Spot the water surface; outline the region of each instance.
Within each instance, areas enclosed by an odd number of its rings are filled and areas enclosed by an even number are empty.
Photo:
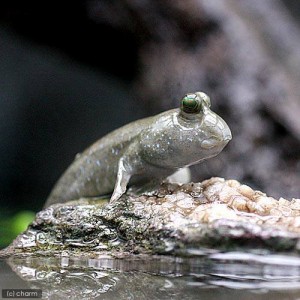
[[[177,258],[158,256],[152,258],[146,257],[134,257],[123,259],[114,259],[110,257],[100,256],[96,258],[78,258],[65,255],[59,258],[37,257],[12,258],[5,260],[0,260],[0,289],[26,288],[43,289],[43,299],[178,299],[258,299],[300,299],[300,260],[297,256],[281,255],[274,255],[267,253],[254,254],[233,252],[226,253],[212,253],[208,255],[200,255],[196,258]]]

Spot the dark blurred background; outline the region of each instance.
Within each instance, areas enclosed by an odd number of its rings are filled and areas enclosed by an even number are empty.
[[[72,3],[65,1],[35,1],[21,2],[14,1],[1,4],[0,51],[0,107],[1,111],[0,128],[2,140],[0,151],[1,205],[3,211],[16,211],[20,209],[40,210],[52,186],[62,172],[73,159],[75,154],[83,149],[106,133],[130,121],[145,115],[142,105],[138,103],[131,93],[131,84],[136,73],[137,47],[132,36],[104,25],[99,25],[90,18],[86,1],[76,1]]]
[[[193,169],[193,180],[201,180],[210,176],[221,176],[238,179],[275,197],[299,198],[300,186],[300,122],[299,91],[300,68],[299,1],[245,1],[194,0],[182,1],[85,0],[79,1],[29,1],[6,1],[0,4],[0,164],[0,216],[8,218],[23,210],[36,211],[40,210],[55,181],[72,161],[76,154],[108,132],[126,123],[176,106],[184,93],[199,90],[205,91],[212,97],[213,109],[227,121],[232,129],[234,138],[221,156]]]

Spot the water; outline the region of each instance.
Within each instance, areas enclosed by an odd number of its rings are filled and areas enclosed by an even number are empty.
[[[287,255],[274,255],[266,253],[251,254],[247,253],[229,252],[227,253],[213,253],[195,258],[177,258],[156,256],[150,259],[146,257],[133,257],[121,259],[113,259],[109,257],[101,256],[94,258],[83,257],[78,258],[65,255],[59,258],[37,257],[11,258],[7,260],[0,260],[0,289],[42,289],[44,299],[178,299],[182,300],[189,299],[265,299],[300,299],[300,258]]]

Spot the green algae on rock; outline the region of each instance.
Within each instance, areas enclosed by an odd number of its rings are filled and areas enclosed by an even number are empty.
[[[199,183],[191,183],[182,185],[165,183],[152,195],[145,195],[137,196],[127,193],[114,203],[109,203],[104,200],[99,202],[92,199],[82,199],[61,204],[55,204],[38,213],[35,220],[23,234],[19,235],[11,245],[3,251],[1,255],[21,255],[33,253],[43,255],[60,255],[65,251],[74,255],[87,255],[92,256],[100,253],[115,256],[120,256],[128,254],[164,254],[180,256],[192,256],[201,253],[201,249],[236,250],[262,249],[276,251],[290,251],[299,252],[300,242],[300,199],[287,200],[282,198],[277,200],[236,181],[219,178],[212,178]]]

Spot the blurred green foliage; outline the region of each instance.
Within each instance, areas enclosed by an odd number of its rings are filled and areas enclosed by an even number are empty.
[[[16,214],[12,216],[8,216],[8,217],[2,215],[0,221],[0,248],[3,248],[7,246],[14,240],[16,236],[25,230],[26,230],[28,225],[33,221],[35,217],[35,213],[31,211],[23,210],[25,211],[21,211]]]

